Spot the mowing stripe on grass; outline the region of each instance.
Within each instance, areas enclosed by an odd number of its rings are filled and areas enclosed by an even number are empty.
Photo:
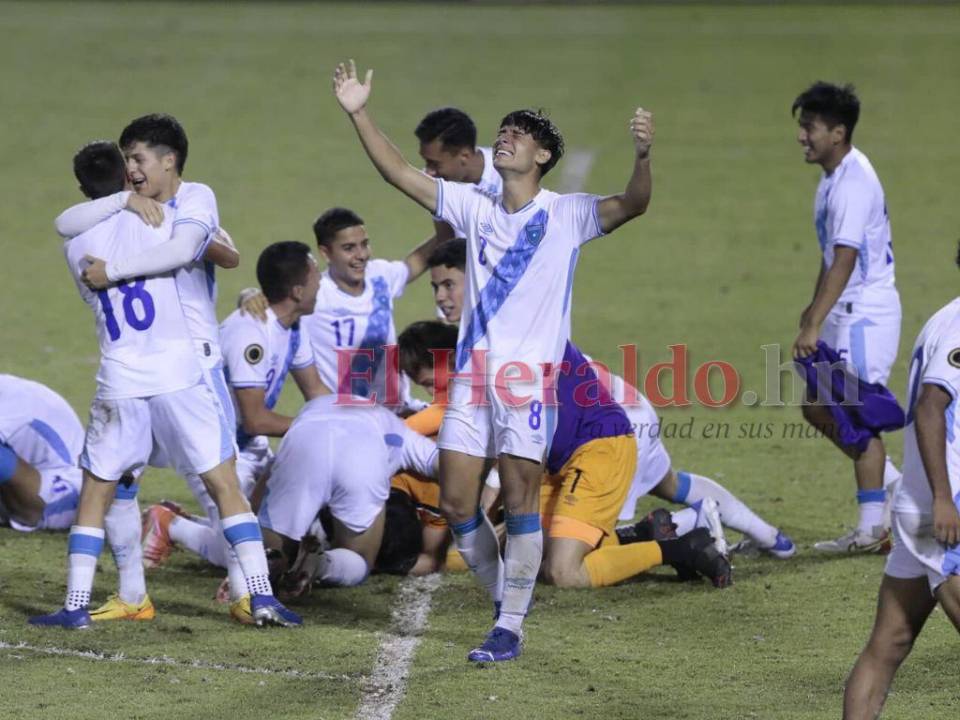
[[[425,628],[432,601],[433,594],[442,583],[442,575],[434,574],[425,577],[404,579],[399,585],[392,613],[392,627],[381,639],[374,668],[364,686],[356,716],[357,720],[389,720],[405,693],[409,669],[422,632]]]
[[[187,669],[226,671],[258,675],[279,676],[311,680],[358,680],[360,676],[341,675],[294,670],[283,670],[261,667],[253,667],[224,663],[214,663],[197,659],[191,660],[180,660],[166,656],[150,657],[134,657],[119,653],[110,654],[66,648],[32,646],[25,642],[11,643],[0,641],[0,650],[22,651],[54,656],[66,657],[103,662],[166,666]]]
[[[560,165],[561,171],[558,187],[558,192],[563,193],[581,192],[594,162],[595,156],[594,151],[584,150],[570,150],[564,156]]]

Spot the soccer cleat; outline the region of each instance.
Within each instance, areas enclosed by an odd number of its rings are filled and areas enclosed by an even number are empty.
[[[834,540],[818,542],[814,544],[814,549],[824,552],[840,554],[887,554],[891,548],[890,532],[882,526],[875,526],[870,534],[863,532],[858,528]]]
[[[718,552],[724,556],[728,554],[728,547],[720,516],[719,507],[716,501],[710,497],[706,497],[694,504],[697,508],[698,515],[696,525],[696,527],[704,527],[708,529]]]
[[[170,509],[163,505],[153,505],[146,510],[143,515],[142,550],[143,564],[145,568],[154,568],[159,566],[167,560],[172,552],[174,545],[170,538],[169,531],[170,524],[177,515]]]
[[[797,551],[797,547],[790,537],[786,535],[781,531],[777,531],[776,540],[774,546],[763,546],[756,540],[747,536],[730,549],[730,554],[741,554],[747,556],[751,556],[758,555],[762,553],[768,554],[779,559],[787,559],[793,557]]]
[[[726,556],[718,551],[708,529],[704,528],[697,528],[673,542],[681,543],[677,546],[682,554],[677,562],[671,562],[681,580],[693,580],[702,577],[707,577],[716,588],[725,588],[732,584],[732,568]]]
[[[60,608],[57,612],[45,615],[33,616],[28,619],[29,624],[36,626],[59,627],[70,629],[83,629],[88,628],[91,624],[91,618],[86,608],[69,611],[64,608]]]
[[[151,620],[155,618],[155,608],[147,594],[139,604],[130,604],[121,600],[118,594],[114,594],[102,605],[89,613],[91,621],[124,620]]]
[[[230,603],[229,613],[231,618],[237,622],[244,625],[253,625],[258,624],[254,618],[251,611],[251,597],[249,593]]]
[[[521,654],[522,646],[522,637],[502,627],[494,627],[492,631],[488,634],[482,645],[471,650],[468,654],[468,660],[474,662],[497,662],[514,659]]]
[[[666,540],[676,538],[676,526],[672,521],[670,511],[663,508],[657,508],[635,524],[616,528],[616,533],[620,544],[628,544],[637,542]]]
[[[257,626],[272,625],[287,627],[297,627],[302,626],[303,622],[301,617],[284,606],[273,596],[269,595],[255,594],[250,597],[250,604],[252,619]]]

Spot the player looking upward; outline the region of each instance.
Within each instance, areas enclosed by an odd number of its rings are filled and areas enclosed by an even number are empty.
[[[905,660],[926,621],[938,603],[956,629],[960,631],[960,438],[960,426],[955,410],[960,388],[960,297],[936,312],[922,328],[913,349],[908,376],[907,423],[905,428],[903,475],[893,501],[893,526],[894,542],[880,586],[875,621],[871,636],[852,670],[844,693],[844,720],[866,720],[878,717],[900,664]]]
[[[798,115],[798,138],[806,163],[820,165],[823,171],[816,193],[814,220],[822,257],[812,300],[800,315],[800,329],[793,346],[794,357],[806,357],[815,352],[818,339],[835,349],[865,382],[885,384],[897,355],[902,311],[895,283],[892,239],[884,192],[873,166],[862,152],[852,145],[853,133],[859,117],[860,103],[852,87],[816,82],[796,98],[791,108]],[[877,552],[889,547],[889,531],[884,521],[885,486],[894,483],[900,475],[887,456],[881,437],[872,438],[864,452],[840,444],[828,406],[804,403],[803,417],[830,439],[853,460],[860,520],[853,531],[835,540],[816,543],[814,548],[829,552]]]
[[[553,433],[555,408],[544,404],[543,365],[560,362],[569,330],[569,308],[574,269],[582,243],[613,230],[646,210],[651,195],[650,154],[654,126],[650,113],[639,109],[629,123],[634,144],[634,168],[624,193],[603,198],[585,194],[559,195],[540,188],[541,177],[560,160],[564,143],[556,127],[542,114],[527,110],[510,113],[501,122],[494,148],[494,165],[503,179],[503,195],[490,198],[476,187],[432,178],[409,164],[373,122],[366,108],[371,89],[372,71],[360,83],[353,61],[337,66],[333,80],[336,97],[351,120],[370,159],[384,179],[451,226],[455,234],[466,237],[468,261],[467,300],[461,322],[456,364],[457,372],[481,376],[479,391],[485,404],[471,400],[475,388],[462,378],[453,383],[440,437],[441,508],[454,531],[458,549],[493,598],[498,620],[484,642],[467,656],[474,661],[507,660],[521,653],[521,629],[542,557],[539,496],[544,457]],[[483,480],[492,458],[498,459],[506,517],[507,539],[502,569],[498,543],[492,526],[477,506]],[[509,366],[525,366],[523,382],[512,382],[507,394],[503,372]],[[518,407],[507,395],[523,398]]]

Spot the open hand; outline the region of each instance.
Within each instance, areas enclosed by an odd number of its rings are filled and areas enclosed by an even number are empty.
[[[353,114],[365,107],[371,91],[373,69],[368,69],[363,84],[358,80],[356,66],[354,60],[350,59],[347,64],[340,63],[336,66],[333,79],[333,88],[338,101],[346,113]]]

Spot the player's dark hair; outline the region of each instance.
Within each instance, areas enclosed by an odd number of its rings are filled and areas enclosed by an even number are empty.
[[[465,112],[453,107],[444,107],[429,112],[420,122],[414,131],[416,136],[421,143],[427,143],[439,139],[444,150],[453,151],[464,148],[475,149],[476,145],[477,131],[475,124]]]
[[[161,113],[154,113],[137,118],[127,125],[121,133],[119,144],[125,150],[140,141],[160,153],[173,152],[176,157],[176,166],[178,174],[182,174],[188,154],[188,142],[186,134],[180,123],[172,115]]]
[[[400,575],[406,575],[413,568],[422,549],[422,529],[414,502],[406,493],[396,488],[392,488],[385,506],[385,521],[382,542],[373,566],[373,572]]]
[[[792,115],[796,116],[797,112],[817,114],[828,127],[832,128],[839,124],[843,124],[846,130],[846,142],[851,144],[854,129],[858,121],[860,110],[860,102],[851,83],[841,86],[823,81],[817,81],[795,99],[791,107]]]
[[[314,224],[313,229],[318,245],[329,247],[336,233],[344,229],[365,224],[363,219],[353,211],[342,207],[334,207],[321,214]]]
[[[431,350],[455,350],[457,342],[458,327],[433,320],[415,322],[408,326],[399,336],[397,342],[399,353],[399,364],[402,371],[411,377],[415,377],[423,370],[430,370],[434,368],[435,360]]]
[[[116,143],[109,141],[101,140],[91,142],[81,148],[75,155],[73,159],[74,174],[80,185],[81,190],[86,197],[96,199],[122,191],[125,187],[126,171],[124,158]]]
[[[532,136],[540,147],[551,152],[550,160],[540,166],[541,178],[554,167],[564,154],[564,143],[563,138],[558,128],[547,116],[543,110],[524,109],[511,112],[503,118],[499,127],[515,126]]]
[[[466,256],[466,240],[461,238],[456,238],[442,243],[433,250],[427,260],[428,269],[442,266],[450,268],[455,268],[465,272]]]
[[[290,296],[294,286],[305,284],[310,270],[309,260],[310,248],[304,243],[296,241],[285,241],[272,244],[263,250],[258,259],[256,271],[257,279],[262,291],[271,304],[282,301]]]

